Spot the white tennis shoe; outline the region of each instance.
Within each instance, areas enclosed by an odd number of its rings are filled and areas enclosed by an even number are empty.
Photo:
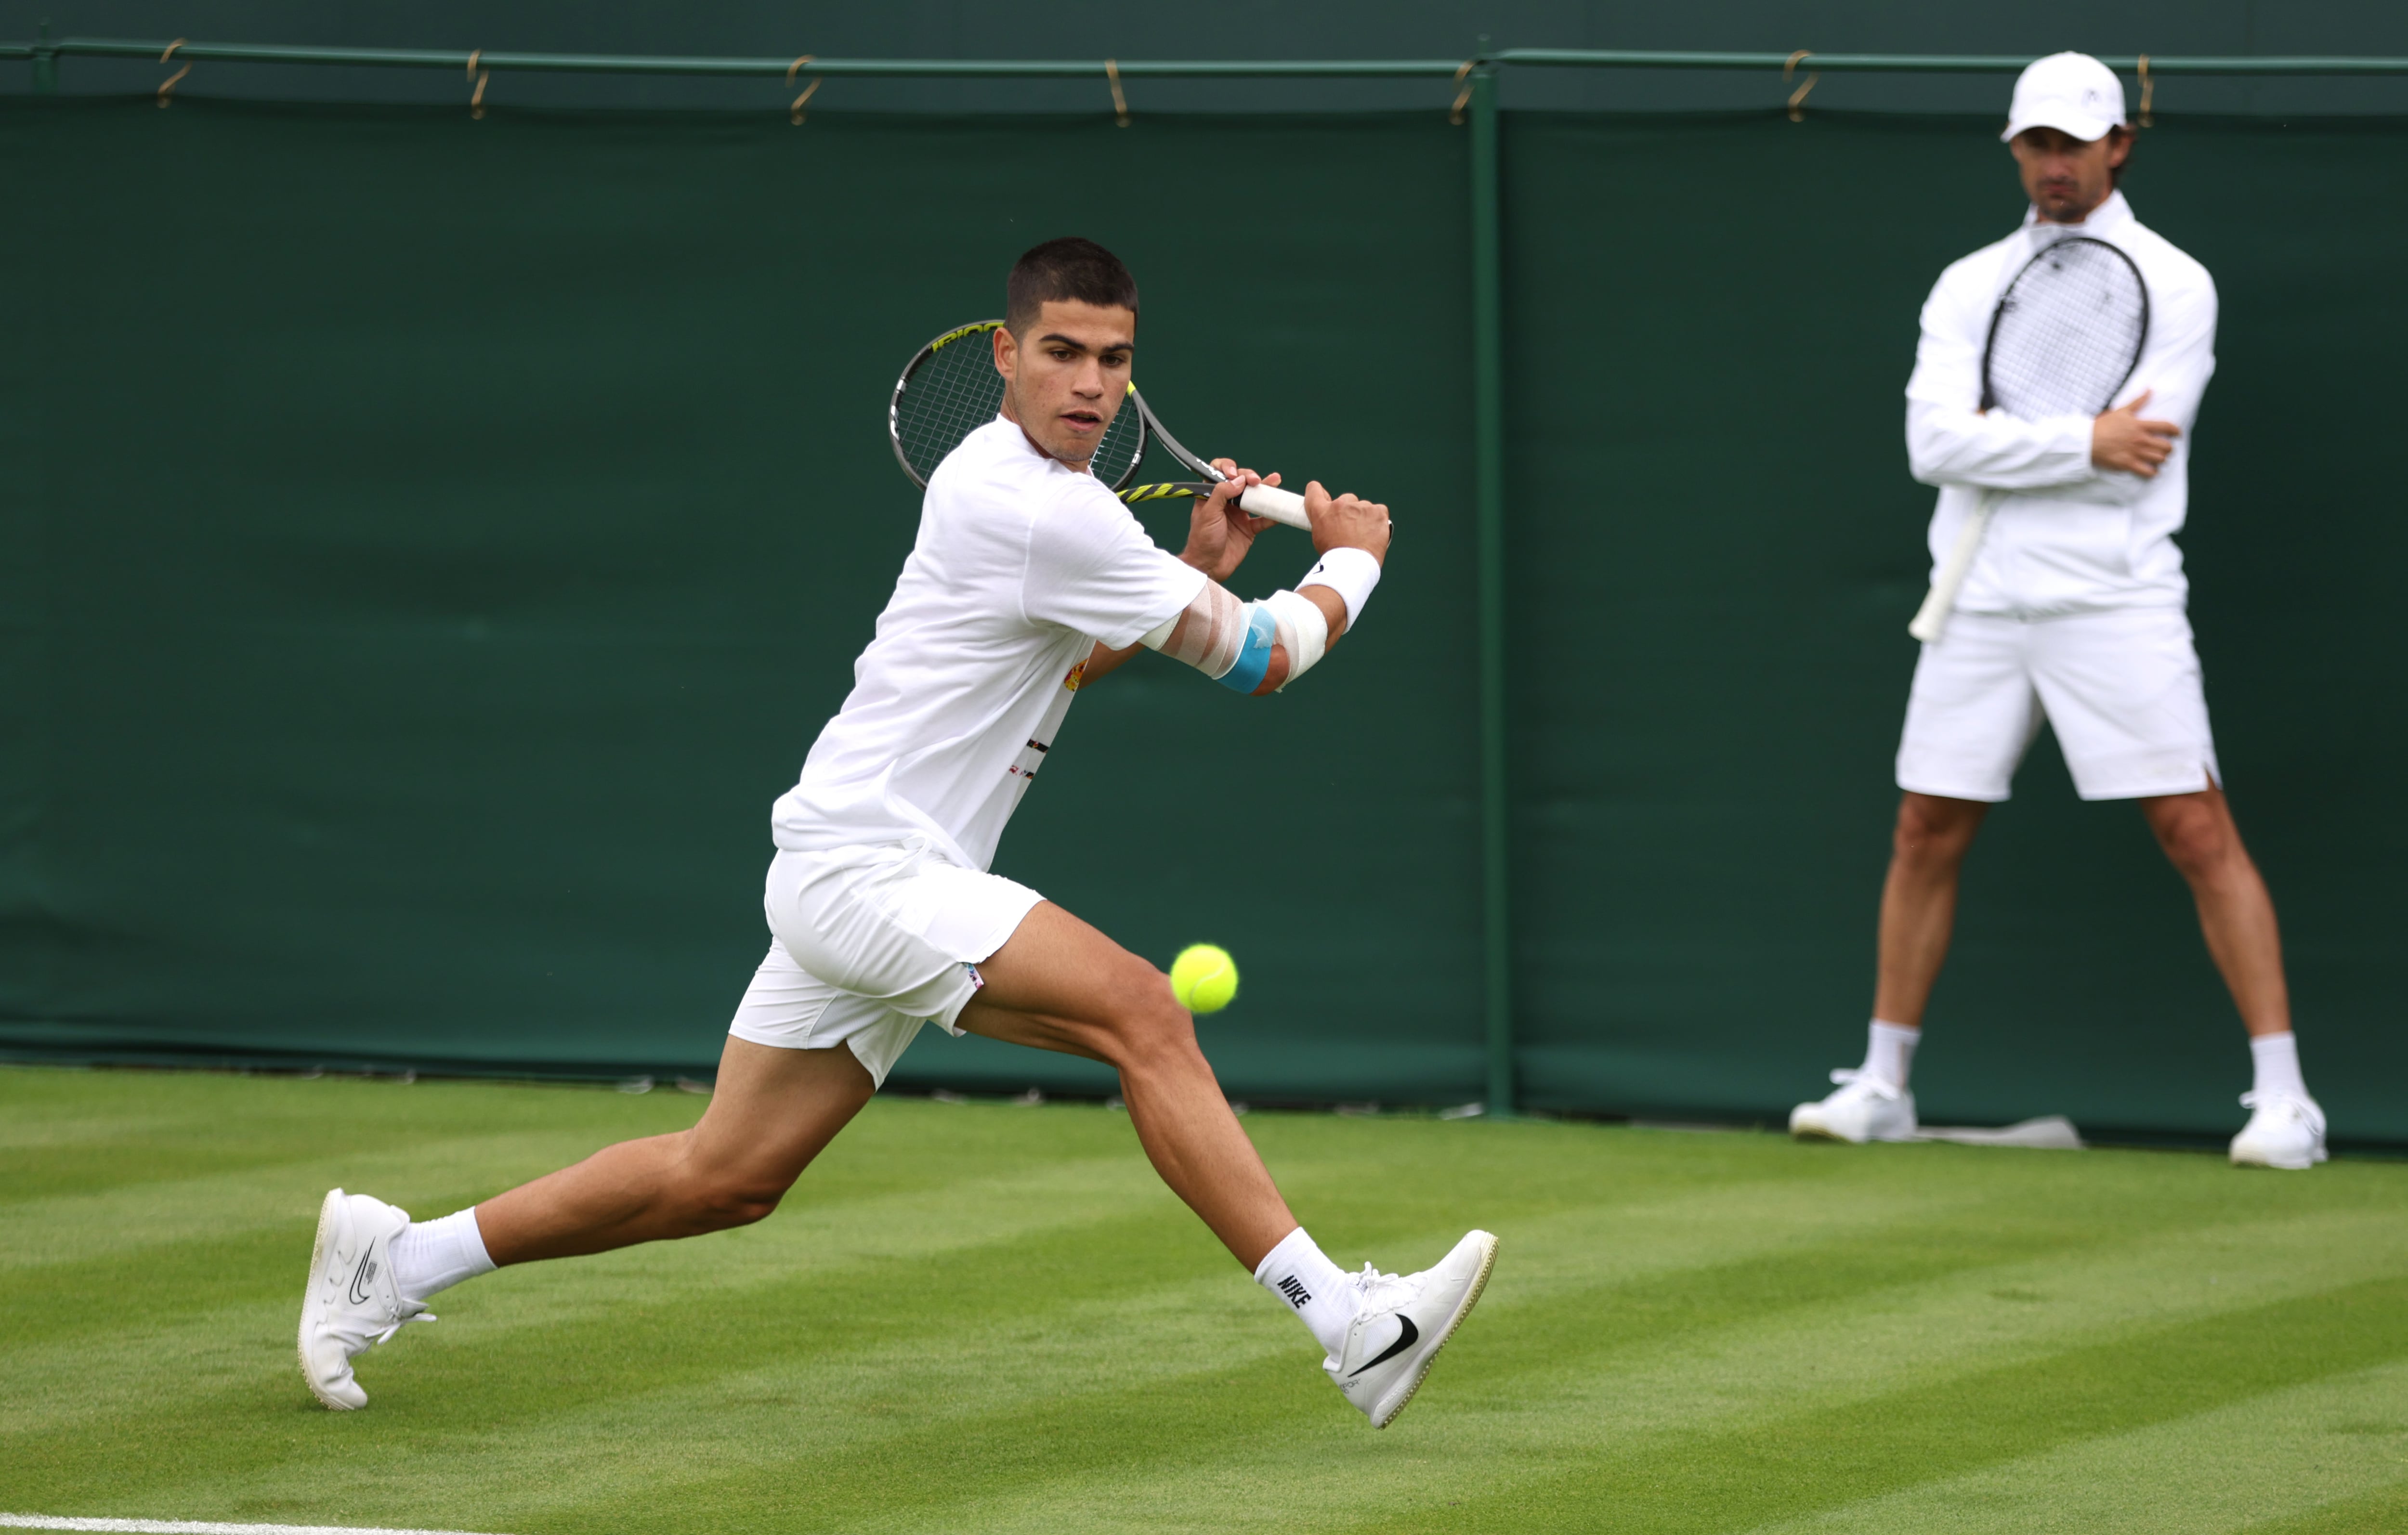
[[[1325,1360],[1325,1368],[1350,1402],[1367,1414],[1374,1429],[1387,1427],[1412,1399],[1440,1351],[1479,1298],[1495,1263],[1498,1239],[1484,1230],[1472,1230],[1433,1268],[1408,1276],[1384,1275],[1369,1265],[1351,1281],[1358,1290],[1358,1304],[1339,1356]]]
[[[1858,1069],[1839,1069],[1829,1074],[1839,1088],[1822,1099],[1797,1105],[1789,1117],[1789,1131],[1794,1137],[1863,1143],[1870,1141],[1909,1141],[1915,1139],[1918,1127],[1913,1093]]]
[[[437,1320],[421,1303],[405,1299],[397,1290],[389,1252],[390,1241],[410,1224],[408,1212],[367,1196],[349,1195],[337,1187],[327,1194],[322,1205],[308,1284],[300,1315],[297,1348],[302,1372],[313,1396],[329,1410],[364,1408],[368,1398],[354,1377],[351,1360],[374,1344],[386,1341],[408,1322]]]
[[[2250,1119],[2229,1144],[2231,1164],[2301,1171],[2328,1159],[2325,1115],[2312,1097],[2286,1092],[2252,1092],[2242,1096],[2241,1104],[2254,1110]]]

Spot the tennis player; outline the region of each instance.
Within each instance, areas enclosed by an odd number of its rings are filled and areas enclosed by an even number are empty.
[[[2174,535],[2185,525],[2189,432],[2213,369],[2217,295],[2205,268],[2136,219],[2116,183],[2133,147],[2120,81],[2094,57],[2063,52],[2034,62],[2017,80],[2004,135],[2031,205],[2019,230],[1947,267],[1923,308],[1916,366],[1907,387],[1906,438],[1914,475],[1940,491],[1928,538],[1936,563],[1945,557],[1982,492],[2004,493],[1942,638],[1924,647],[1913,681],[1896,768],[1902,799],[1880,915],[1877,990],[1865,1063],[1831,1073],[1839,1090],[1792,1112],[1793,1134],[1858,1142],[1913,1139],[1918,1126],[1908,1077],[1927,1004],[1950,941],[1961,866],[1989,805],[2008,798],[2011,777],[2044,719],[2052,727],[2083,799],[2132,799],[2191,888],[2208,946],[2247,1027],[2256,1069],[2247,1123],[2229,1144],[2233,1163],[2303,1170],[2325,1158],[2325,1117],[2301,1079],[2273,907],[2225,800],[2186,605],[2187,585]],[[2030,423],[1979,409],[1986,331],[2000,291],[2040,249],[2074,233],[2111,243],[2132,258],[2150,294],[2149,335],[2120,404],[2100,415]]]
[[[1486,1282],[1497,1239],[1473,1230],[1435,1267],[1411,1276],[1341,1272],[1298,1224],[1235,1118],[1163,973],[1035,891],[988,871],[1006,823],[1039,772],[1075,696],[1145,646],[1242,693],[1262,696],[1303,677],[1358,620],[1380,578],[1392,530],[1386,507],[1310,486],[1305,498],[1318,560],[1293,589],[1244,602],[1224,587],[1268,523],[1240,511],[1235,496],[1266,479],[1223,462],[1231,479],[1196,504],[1183,553],[1163,552],[1087,466],[1127,391],[1136,342],[1139,290],[1125,267],[1100,245],[1066,237],[1029,250],[1010,271],[994,363],[1007,382],[1000,418],[970,434],[929,479],[915,546],[854,671],[856,684],[772,813],[776,853],[765,886],[770,947],[735,1013],[710,1105],[693,1130],[623,1143],[469,1209],[425,1224],[378,1199],[334,1189],[324,1199],[298,1339],[303,1373],[319,1401],[337,1410],[366,1405],[351,1360],[425,1313],[431,1295],[495,1268],[713,1232],[760,1220],[873,1094],[924,1024],[1101,1060],[1117,1069],[1135,1129],[1154,1168],[1261,1284],[1311,1329],[1337,1387],[1379,1427],[1401,1411]]]

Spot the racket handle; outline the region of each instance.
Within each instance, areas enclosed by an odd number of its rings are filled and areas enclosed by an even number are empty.
[[[1961,526],[1954,546],[1934,577],[1928,596],[1908,626],[1911,636],[1926,643],[1934,643],[1940,638],[1954,610],[1956,600],[1981,545],[1997,501],[1997,492],[1984,490]]]
[[[1298,529],[1310,531],[1311,524],[1305,510],[1304,498],[1298,494],[1268,485],[1256,485],[1246,490],[1239,498],[1240,508],[1252,514],[1267,518]]]

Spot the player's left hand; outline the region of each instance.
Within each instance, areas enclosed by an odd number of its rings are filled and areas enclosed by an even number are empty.
[[[1226,459],[1215,459],[1212,466],[1229,478],[1215,485],[1210,495],[1194,500],[1188,541],[1181,558],[1216,581],[1226,581],[1246,556],[1256,535],[1273,524],[1271,520],[1249,515],[1239,507],[1236,499],[1248,489],[1257,484],[1279,485],[1280,475],[1263,476]]]

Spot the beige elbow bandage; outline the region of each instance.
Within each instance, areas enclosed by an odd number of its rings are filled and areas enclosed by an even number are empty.
[[[1226,588],[1209,580],[1187,608],[1140,638],[1141,644],[1197,668],[1217,680],[1227,674],[1236,664],[1248,628],[1244,604]]]

